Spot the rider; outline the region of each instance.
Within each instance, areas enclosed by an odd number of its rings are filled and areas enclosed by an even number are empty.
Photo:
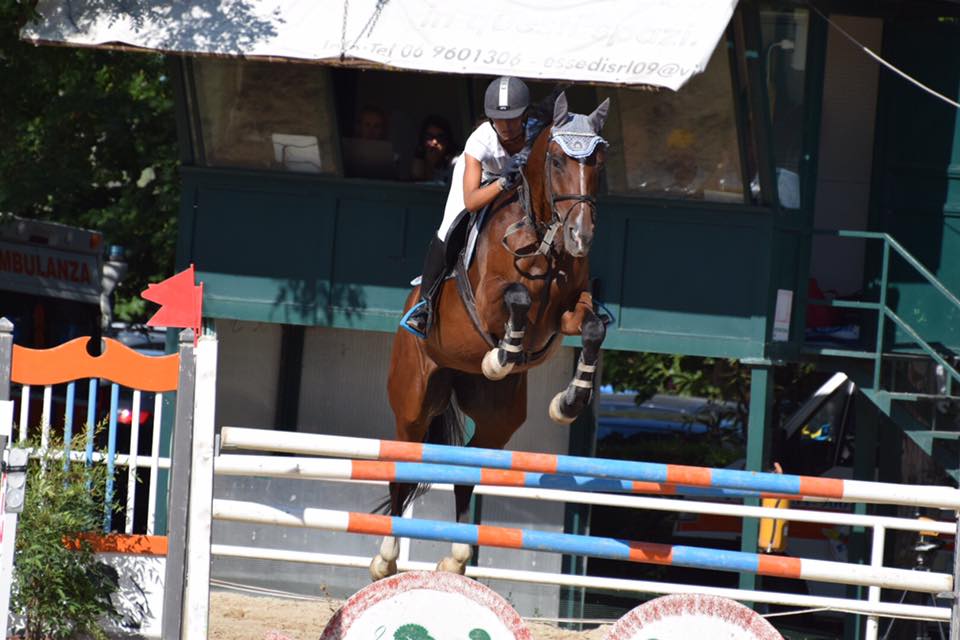
[[[500,194],[516,187],[520,180],[520,171],[526,160],[526,116],[530,101],[528,87],[522,80],[512,77],[500,77],[489,84],[485,92],[484,109],[487,120],[477,127],[467,140],[462,154],[455,166],[442,222],[428,248],[420,284],[421,302],[410,311],[401,322],[402,326],[424,339],[432,323],[436,305],[445,275],[453,265],[461,246],[461,236],[450,232],[464,211],[478,212],[494,201]]]

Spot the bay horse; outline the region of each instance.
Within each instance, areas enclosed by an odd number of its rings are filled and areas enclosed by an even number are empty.
[[[388,379],[388,397],[395,416],[397,440],[463,445],[462,413],[473,419],[477,429],[467,446],[502,449],[526,418],[527,370],[546,361],[560,346],[562,335],[581,335],[583,346],[573,381],[550,402],[549,417],[562,424],[570,424],[589,402],[605,326],[595,312],[590,289],[588,254],[596,225],[596,197],[607,144],[600,135],[610,105],[607,99],[590,116],[569,113],[566,97],[562,92],[555,101],[552,120],[528,145],[529,155],[520,189],[502,193],[490,207],[469,267],[462,253],[456,278],[445,280],[433,325],[424,341],[399,328],[394,340]],[[399,547],[395,537],[385,537],[369,568],[374,580],[395,574]],[[407,483],[390,483],[389,513],[399,517],[416,494],[417,486]],[[470,545],[454,543],[451,556],[440,560],[437,569],[463,573],[473,551]],[[456,521],[465,520],[474,487],[455,486]],[[421,298],[416,287],[406,300],[407,311]]]

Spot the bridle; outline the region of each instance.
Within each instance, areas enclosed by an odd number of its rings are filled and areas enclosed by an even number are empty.
[[[530,200],[530,188],[525,173],[521,171],[522,182],[520,198],[524,216],[507,228],[502,239],[502,246],[517,259],[527,258],[542,255],[548,258],[559,256],[555,244],[557,233],[561,231],[573,209],[580,203],[589,205],[592,222],[596,223],[597,201],[596,196],[588,194],[555,194],[552,182],[552,161],[556,156],[550,151],[550,145],[558,134],[552,129],[545,154],[544,166],[545,186],[552,217],[549,223],[541,223],[534,214]],[[508,244],[508,237],[528,226],[532,226],[538,241],[537,247],[528,251],[515,251]],[[573,136],[596,137],[594,133],[562,132],[563,136]],[[562,215],[557,205],[562,202],[571,202]],[[587,158],[580,158],[581,163]]]

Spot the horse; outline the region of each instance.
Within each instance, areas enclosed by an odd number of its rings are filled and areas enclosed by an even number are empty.
[[[461,254],[455,278],[444,281],[436,318],[425,340],[399,328],[393,344],[388,381],[388,398],[395,416],[397,440],[463,445],[463,413],[472,418],[477,429],[467,446],[502,449],[526,418],[527,370],[546,361],[559,348],[562,335],[581,335],[582,348],[573,380],[550,401],[549,414],[554,421],[569,425],[590,401],[605,325],[594,309],[590,286],[588,256],[596,226],[596,197],[607,144],[600,135],[610,105],[607,98],[589,116],[569,113],[566,95],[561,93],[554,102],[552,119],[527,145],[528,158],[519,189],[504,192],[492,203],[476,243],[475,254],[468,268],[465,252]],[[386,536],[369,567],[374,581],[397,573],[398,539]],[[389,514],[401,517],[408,503],[427,487],[390,482]],[[471,545],[453,544],[451,555],[438,562],[437,569],[463,574],[472,554]],[[466,519],[474,486],[455,486],[456,522]],[[407,311],[421,298],[416,287],[405,301]]]

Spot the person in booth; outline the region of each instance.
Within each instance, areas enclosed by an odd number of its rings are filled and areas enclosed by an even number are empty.
[[[388,131],[387,118],[385,114],[380,108],[370,105],[366,105],[358,112],[355,124],[355,137],[360,139],[371,140],[386,140]]]
[[[446,274],[454,264],[465,237],[466,225],[459,224],[466,213],[479,211],[490,204],[502,193],[516,188],[520,181],[520,174],[529,153],[526,143],[537,135],[547,120],[541,116],[528,121],[529,89],[523,81],[514,77],[500,77],[490,83],[485,91],[484,110],[487,119],[476,128],[466,141],[463,154],[456,160],[442,222],[428,247],[420,284],[421,301],[410,310],[401,321],[401,327],[424,339],[434,321],[436,303]],[[534,109],[537,113],[548,105],[549,98]]]
[[[411,170],[412,180],[449,183],[453,172],[453,168],[456,157],[451,126],[446,119],[438,115],[429,115],[423,120],[418,138]]]

